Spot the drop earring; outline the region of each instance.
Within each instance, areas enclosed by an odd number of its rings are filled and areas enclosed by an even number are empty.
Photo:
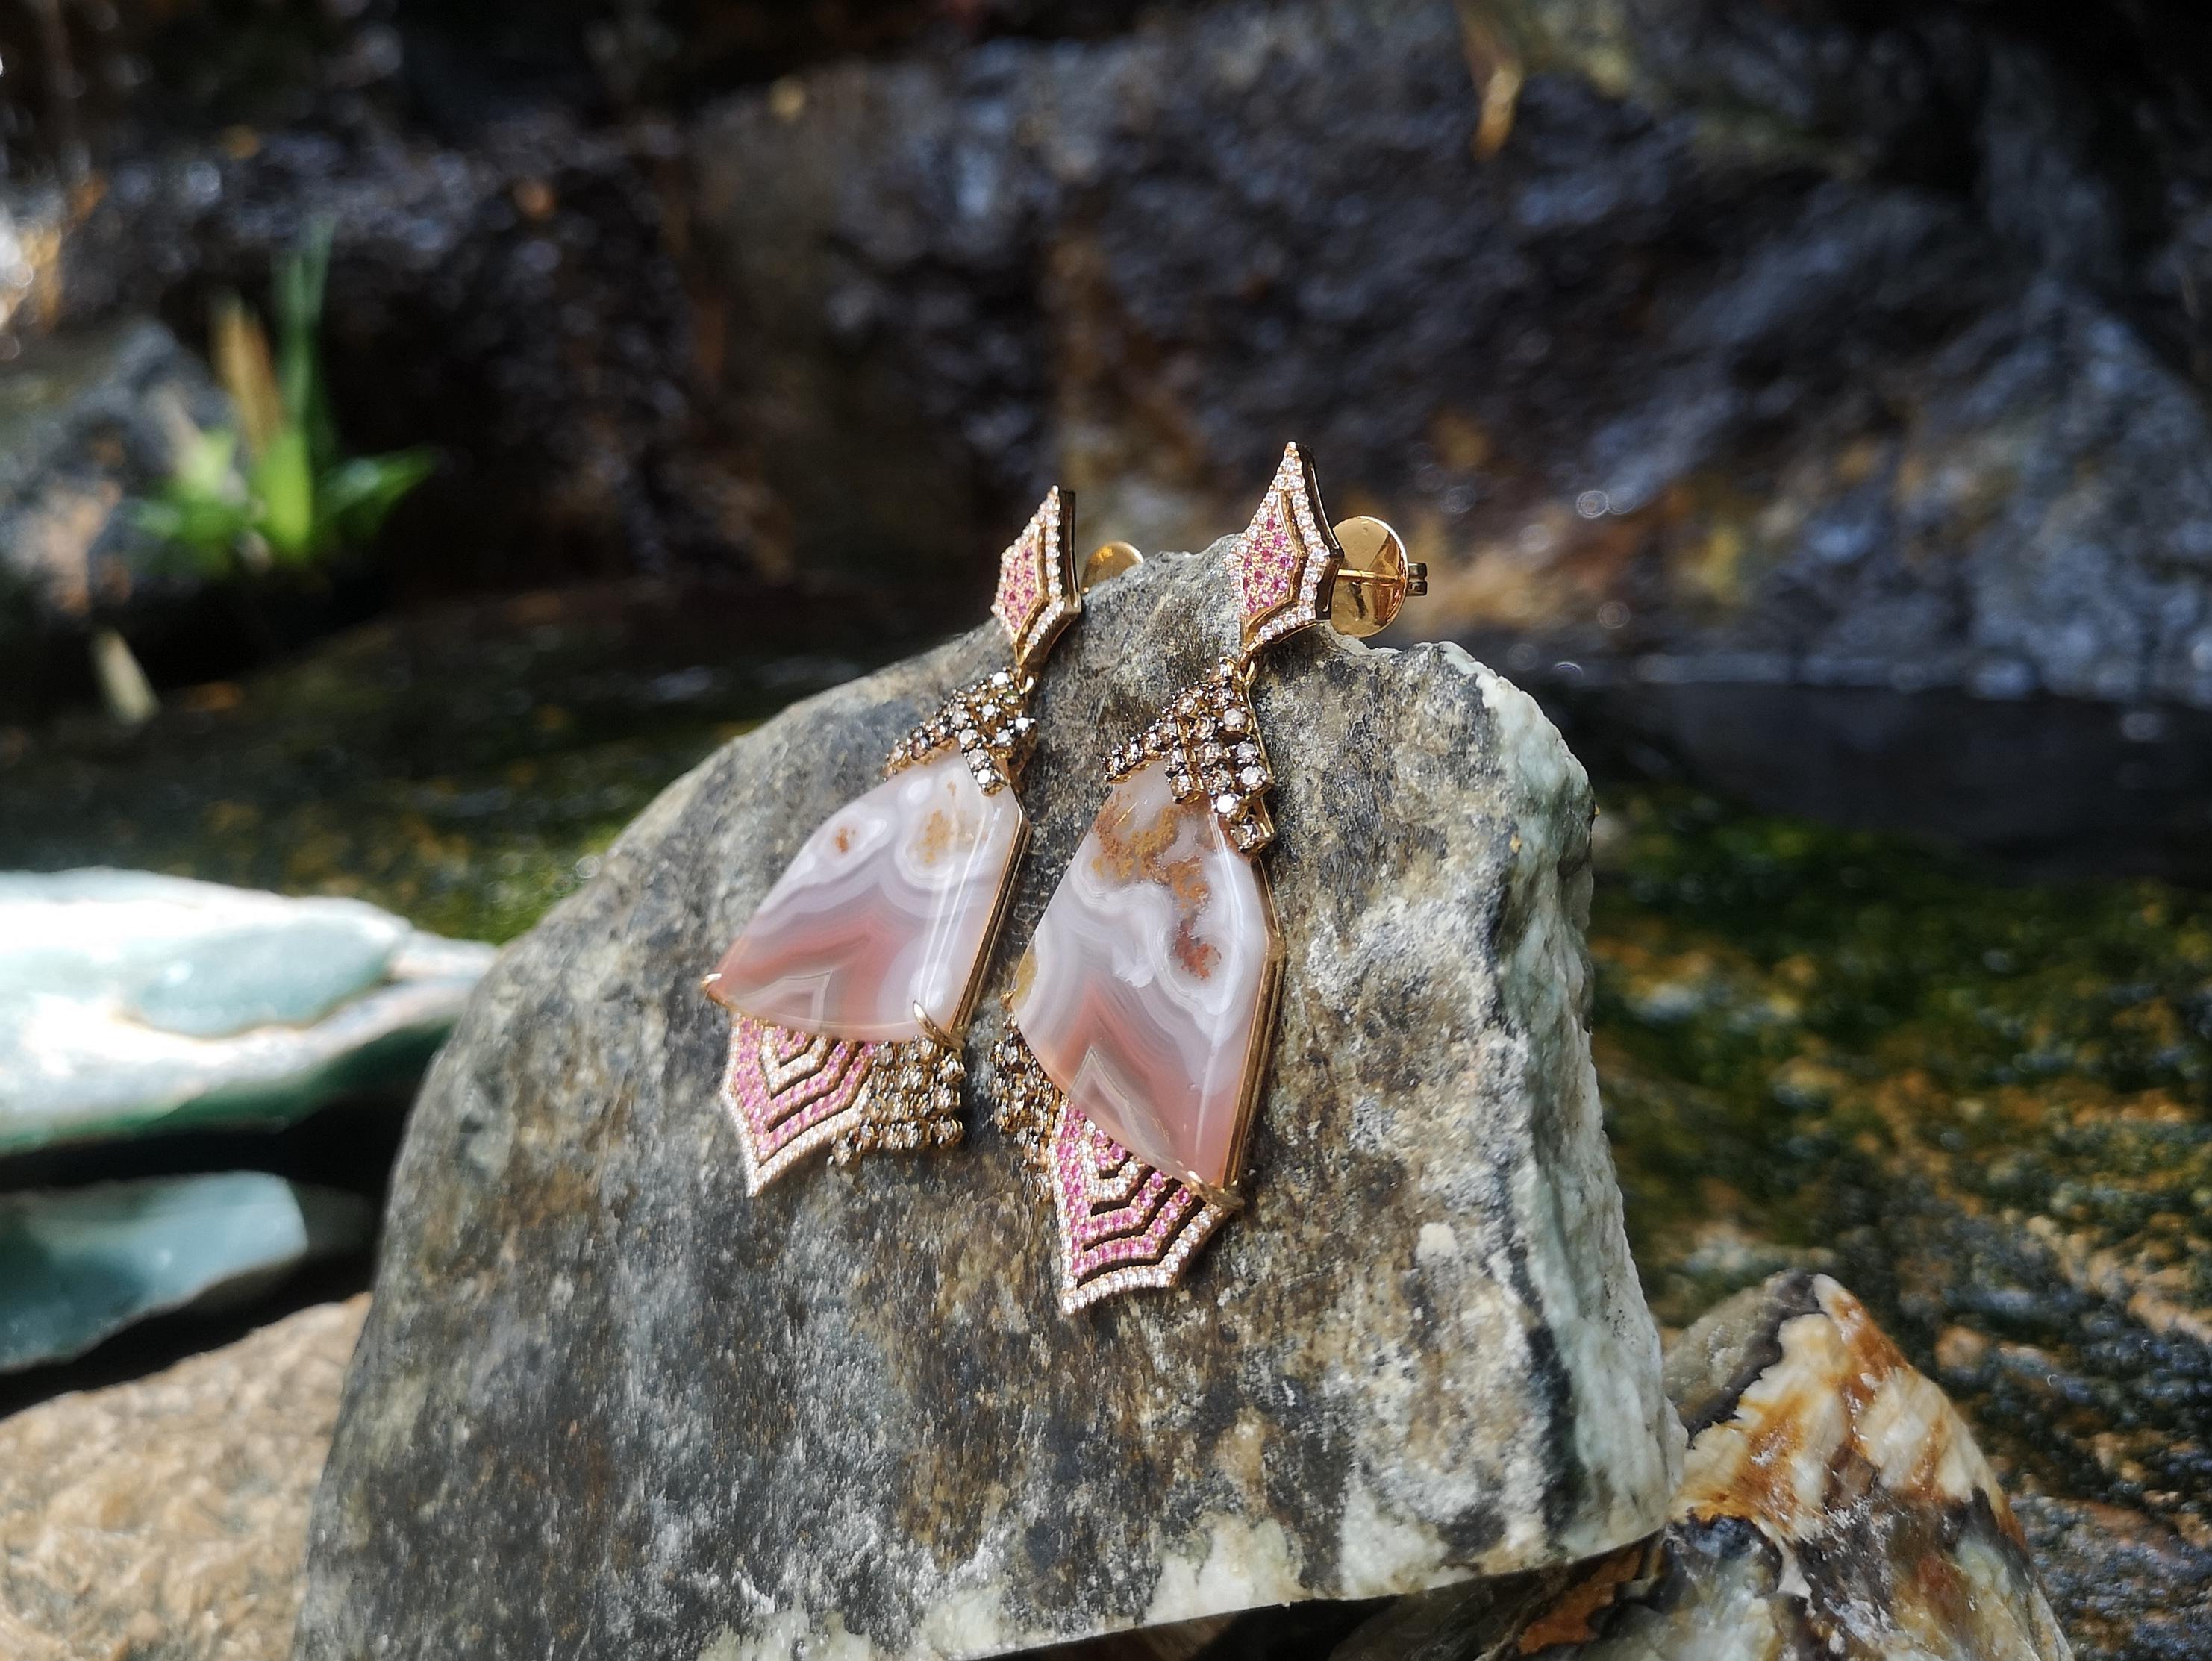
[[[884,782],[837,811],[810,836],[702,986],[733,1018],[720,1094],[738,1130],[748,1191],[756,1194],[818,1148],[842,1163],[862,1153],[951,1147],[961,1140],[962,1038],[1030,828],[1012,789],[1035,737],[1029,706],[1039,665],[1081,608],[1081,592],[1067,549],[1073,501],[1054,488],[1002,557],[993,612],[1010,642],[1012,665],[952,694],[930,718],[891,748]],[[1097,581],[1134,561],[1134,549],[1111,543],[1093,555],[1084,577]]]
[[[1273,1035],[1284,957],[1261,855],[1277,834],[1266,802],[1274,779],[1249,694],[1261,649],[1323,621],[1355,637],[1373,633],[1393,620],[1405,597],[1426,592],[1425,567],[1406,561],[1402,541],[1382,522],[1362,517],[1326,530],[1311,464],[1292,444],[1249,528],[1231,544],[1228,561],[1242,620],[1240,648],[1110,756],[1108,797],[1041,917],[1009,996],[1011,1030],[994,1052],[999,1122],[1040,1167],[1055,1212],[1060,1303],[1069,1314],[1117,1293],[1174,1284],[1189,1258],[1241,1203],[1236,1192]]]

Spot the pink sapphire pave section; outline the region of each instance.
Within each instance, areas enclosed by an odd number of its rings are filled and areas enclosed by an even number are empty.
[[[1338,552],[1326,532],[1309,461],[1295,443],[1286,446],[1277,472],[1250,524],[1231,545],[1227,560],[1239,603],[1247,656],[1269,643],[1321,621],[1323,610],[1322,593],[1339,561]]]
[[[722,1100],[744,1133],[738,1137],[748,1192],[757,1193],[809,1154],[845,1131],[872,1070],[880,1046],[845,1041],[767,1024],[742,1015],[736,1017],[722,1086]]]

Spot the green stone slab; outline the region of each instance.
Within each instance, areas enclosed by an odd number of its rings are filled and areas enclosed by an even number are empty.
[[[375,907],[348,899],[294,899],[143,872],[87,870],[52,874],[0,874],[0,1152],[211,1123],[289,1124],[341,1093],[409,1082],[443,1037],[494,952],[489,946],[440,940]]]
[[[374,1218],[369,1203],[355,1195],[293,1184],[272,1175],[248,1172],[137,1180],[0,1196],[0,1373],[80,1355],[109,1336],[149,1316],[191,1305],[216,1306],[252,1296],[309,1260],[357,1247],[368,1239]]]

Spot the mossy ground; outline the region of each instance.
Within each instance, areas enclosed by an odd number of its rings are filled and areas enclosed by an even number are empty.
[[[2010,1482],[2147,1512],[2203,1548],[2212,1535],[2212,897],[2139,881],[2025,888],[1903,841],[1744,815],[1686,793],[1620,788],[1603,794],[1591,943],[1597,968],[1596,1050],[1636,1255],[1661,1322],[1679,1326],[1719,1297],[1790,1263],[1826,1267],[1868,1299],[1912,1355],[1960,1398]],[[859,667],[855,662],[722,654],[679,619],[594,604],[537,603],[540,609],[362,634],[243,688],[204,690],[130,739],[90,730],[0,746],[0,868],[112,862],[295,892],[357,894],[449,935],[508,939],[586,876],[595,856],[666,782],[791,694]]]
[[[0,869],[115,864],[289,892],[359,895],[447,936],[504,941],[520,932],[588,876],[596,857],[662,787],[715,748],[793,697],[859,671],[866,657],[776,655],[737,647],[747,616],[678,595],[631,589],[537,597],[360,631],[247,682],[203,688],[176,696],[148,727],[125,735],[90,718],[39,737],[0,730]]]

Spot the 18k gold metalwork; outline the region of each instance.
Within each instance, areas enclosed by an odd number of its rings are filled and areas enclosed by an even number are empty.
[[[1010,1031],[994,1053],[1000,1124],[1036,1161],[1055,1207],[1060,1306],[1070,1313],[1124,1291],[1173,1285],[1193,1255],[1237,1210],[1278,1015],[1286,962],[1262,857],[1278,834],[1267,802],[1276,778],[1250,695],[1264,646],[1322,622],[1358,638],[1388,627],[1409,597],[1426,592],[1426,573],[1387,523],[1363,515],[1328,527],[1310,461],[1293,444],[1227,560],[1242,623],[1237,647],[1109,755],[1107,800],[1044,913],[1009,995]]]

